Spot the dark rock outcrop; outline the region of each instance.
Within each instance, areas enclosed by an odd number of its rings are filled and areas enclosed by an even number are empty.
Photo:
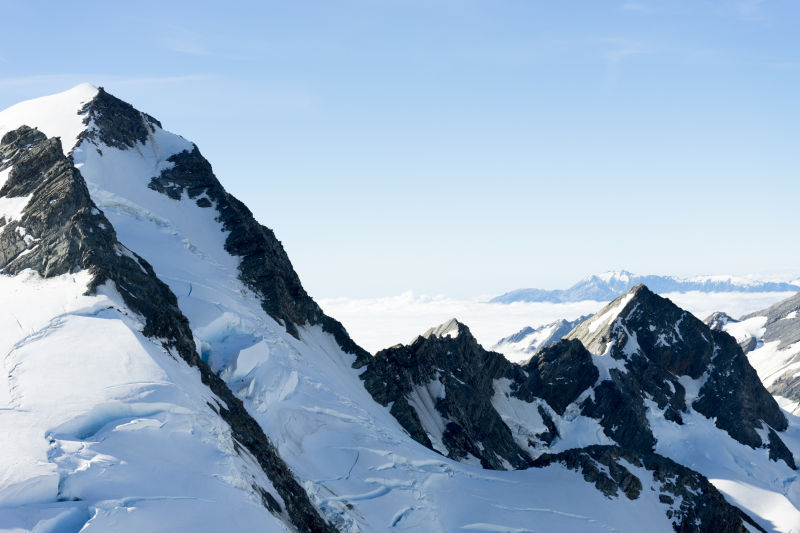
[[[544,399],[557,414],[563,415],[568,405],[577,400],[580,395],[597,381],[599,374],[597,369],[592,362],[591,355],[580,342],[572,340],[563,340],[539,351],[534,357],[521,367],[523,371],[521,378],[519,373],[515,373],[514,395],[524,401],[531,402],[537,397]]]
[[[89,294],[108,281],[113,282],[129,308],[145,319],[144,334],[159,341],[173,356],[177,356],[199,369],[202,380],[223,403],[212,408],[229,424],[235,444],[249,453],[268,476],[286,507],[284,515],[275,497],[262,488],[258,491],[267,507],[290,521],[299,531],[318,532],[336,531],[321,516],[263,431],[220,377],[215,375],[197,353],[188,321],[179,309],[175,295],[155,274],[149,263],[119,243],[112,225],[92,201],[83,178],[70,158],[63,155],[61,144],[57,138],[48,138],[39,131],[24,126],[5,135],[0,142],[0,171],[12,167],[7,180],[0,191],[0,196],[9,198],[30,197],[19,220],[6,221],[0,228],[0,272],[12,275],[27,269],[33,269],[45,278],[85,270],[92,274]]]
[[[433,330],[417,338],[408,346],[396,346],[377,353],[361,376],[367,389],[380,404],[387,405],[392,402],[391,412],[416,440],[435,450],[429,433],[441,431],[434,439],[440,438],[449,457],[462,460],[470,454],[479,459],[485,468],[502,469],[505,462],[515,468],[524,468],[530,465],[530,458],[515,442],[509,429],[492,406],[493,380],[509,376],[511,371],[518,372],[501,354],[486,351],[479,345],[466,326],[453,320],[445,324],[448,334],[440,335]],[[441,428],[427,428],[412,403],[433,405],[435,412],[429,414],[441,420]]]
[[[787,428],[787,421],[750,366],[741,349],[729,335],[712,329],[672,303],[640,285],[574,329],[566,338],[539,351],[524,365],[514,364],[494,352],[484,351],[465,326],[454,320],[434,328],[405,346],[400,345],[378,352],[361,376],[368,391],[382,405],[391,405],[391,412],[417,441],[433,449],[445,445],[443,452],[457,460],[474,454],[486,468],[542,466],[558,462],[582,472],[586,480],[610,497],[637,498],[642,490],[657,490],[676,531],[746,531],[744,523],[761,530],[751,519],[726,501],[704,476],[655,453],[656,439],[648,421],[653,411],[680,426],[691,409],[712,420],[738,442],[754,448],[768,448],[770,458],[795,468],[793,456],[778,433]],[[579,415],[595,419],[616,446],[580,446],[554,455],[547,450],[562,438],[558,426]],[[497,386],[503,380],[506,395],[528,404],[539,413],[544,429],[535,435],[519,427],[514,414],[501,412],[505,404],[496,402]],[[650,471],[656,487],[643,487],[641,478],[629,465]],[[442,423],[431,424],[432,409]],[[504,424],[514,422],[516,435]]]
[[[544,454],[534,461],[535,466],[542,467],[557,463],[580,472],[586,481],[592,484],[609,498],[619,497],[621,492],[626,498],[633,500],[640,497],[643,491],[655,491],[658,495],[659,501],[667,507],[666,513],[676,532],[743,533],[751,530],[765,531],[747,515],[727,502],[720,492],[702,475],[656,453],[637,454],[615,446],[590,446],[554,454]],[[631,467],[646,469],[653,477],[653,485],[643,486],[639,478],[631,471]],[[752,528],[747,530],[745,523]]]
[[[83,122],[87,127],[79,136],[77,145],[86,138],[96,143],[124,150],[134,148],[137,144],[144,143],[150,134],[155,131],[154,126],[161,127],[161,123],[149,115],[140,112],[129,104],[107,93],[101,86],[96,96],[78,112],[85,117]],[[88,127],[91,123],[95,127]]]

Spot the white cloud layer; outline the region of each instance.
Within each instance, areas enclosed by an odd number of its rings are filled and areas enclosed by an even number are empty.
[[[485,303],[486,298],[458,299],[441,295],[435,296],[415,295],[410,291],[397,296],[364,299],[334,298],[320,299],[319,303],[326,313],[342,322],[356,342],[372,353],[395,344],[408,342],[429,328],[454,318],[466,324],[481,344],[488,348],[500,339],[528,326],[538,326],[560,318],[571,320],[598,311],[606,302],[589,301],[570,303],[524,303],[502,304]],[[794,293],[711,293],[689,292],[664,295],[702,319],[715,311],[724,311],[735,317],[764,308]]]

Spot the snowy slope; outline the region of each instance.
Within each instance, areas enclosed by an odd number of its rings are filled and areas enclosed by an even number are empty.
[[[4,305],[0,307],[0,351],[3,355],[4,378],[0,384],[0,450],[0,530],[29,531],[132,531],[193,528],[202,523],[209,530],[246,530],[264,526],[276,532],[287,528],[264,508],[250,489],[253,481],[270,486],[264,474],[236,454],[229,428],[207,404],[214,397],[200,381],[198,371],[169,355],[159,344],[143,336],[138,318],[127,309],[113,287],[104,287],[97,296],[84,296],[90,276],[86,271],[45,280],[30,272],[14,277],[0,276]]]
[[[117,242],[109,222],[91,202],[82,176],[69,166],[71,159],[61,154],[61,144],[25,127],[0,133],[4,167],[3,198],[16,198],[18,190],[31,190],[18,221],[0,220],[3,307],[0,311],[0,347],[7,376],[0,386],[0,415],[5,421],[0,464],[0,528],[22,531],[101,531],[184,530],[261,529],[282,531],[297,518],[282,513],[294,504],[281,499],[266,473],[282,475],[281,486],[292,484],[278,461],[269,470],[263,466],[270,449],[263,443],[244,442],[241,430],[235,436],[231,413],[246,423],[241,408],[211,391],[213,383],[175,335],[183,320],[168,291],[137,256]],[[55,128],[69,126],[77,110],[52,108],[47,116]],[[46,273],[67,270],[69,274],[43,279],[36,272],[16,266],[30,260],[31,267]],[[5,128],[19,126],[0,113]],[[66,115],[55,121],[51,114]]]

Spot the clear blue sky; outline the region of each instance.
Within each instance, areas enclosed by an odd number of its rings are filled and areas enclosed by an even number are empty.
[[[397,0],[292,2],[2,2],[4,29],[0,36],[0,107],[90,81],[162,120],[165,127],[196,142],[228,189],[246,202],[260,221],[277,231],[310,293],[316,296],[382,296],[407,290],[463,296],[498,293],[524,286],[563,287],[590,273],[622,268],[640,272],[684,275],[770,273],[800,270],[800,36],[800,4],[792,0],[583,2]]]

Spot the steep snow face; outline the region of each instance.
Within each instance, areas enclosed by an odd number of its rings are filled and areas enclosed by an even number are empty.
[[[133,531],[176,530],[202,524],[210,530],[253,530],[265,526],[279,532],[287,529],[264,508],[252,488],[254,482],[268,489],[271,485],[255,464],[242,459],[235,451],[229,428],[209,406],[216,399],[200,381],[198,372],[140,333],[143,326],[111,286],[103,286],[96,297],[83,295],[91,278],[87,271],[45,280],[29,270],[17,276],[0,276],[0,289],[4,302],[0,309],[0,349],[4,370],[0,385],[0,450],[0,529],[19,531]]]

